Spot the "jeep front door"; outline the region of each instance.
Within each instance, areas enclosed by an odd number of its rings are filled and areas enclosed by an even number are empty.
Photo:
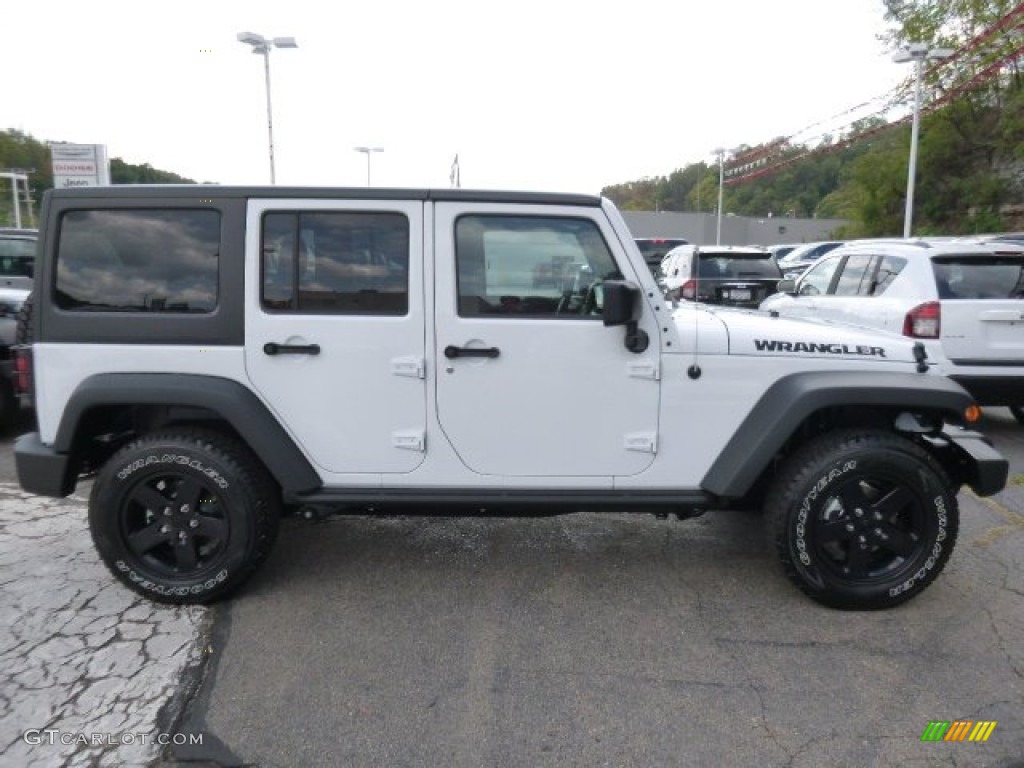
[[[601,318],[603,280],[637,279],[628,263],[615,261],[614,233],[602,219],[601,209],[517,205],[514,210],[495,204],[444,202],[435,205],[435,273],[436,333],[433,341],[438,419],[444,434],[467,468],[484,475],[524,477],[591,477],[593,486],[610,486],[612,476],[637,475],[653,462],[658,440],[659,376],[659,343],[654,337],[645,352],[636,355],[625,348],[623,327],[604,327]]]

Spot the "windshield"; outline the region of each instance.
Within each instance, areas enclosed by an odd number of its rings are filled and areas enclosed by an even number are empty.
[[[825,254],[842,244],[841,242],[830,242],[828,243],[808,243],[795,248],[779,260],[779,266],[784,268],[809,261],[814,261]]]
[[[655,266],[659,265],[667,253],[674,248],[680,245],[688,244],[688,240],[680,238],[637,238],[635,241],[646,263]]]
[[[36,250],[36,240],[19,237],[0,237],[0,276],[7,277],[17,276],[22,277],[32,277]]]

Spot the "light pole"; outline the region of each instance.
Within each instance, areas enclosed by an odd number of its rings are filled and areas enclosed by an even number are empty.
[[[363,153],[366,155],[367,165],[367,187],[371,187],[371,155],[375,152],[382,152],[385,150],[381,147],[358,146],[360,147],[354,147],[355,151]]]
[[[915,95],[912,122],[911,142],[908,169],[908,175],[903,237],[907,238],[911,237],[915,184],[918,140],[919,133],[921,91],[921,79],[923,64],[926,60],[945,59],[955,52],[950,49],[938,48],[930,49],[924,43],[909,43],[907,47],[899,50],[893,55],[892,60],[897,63],[914,62]]]
[[[721,245],[721,240],[722,219],[724,176],[724,155],[726,150],[723,148],[718,148],[712,151],[718,157],[719,171],[719,180],[716,237],[716,245]]]
[[[251,45],[254,53],[264,56],[265,68],[269,151],[270,171],[271,184],[276,184],[272,116],[270,71],[269,56],[271,48],[298,48],[297,43],[293,37],[277,37],[269,39],[257,34],[249,32],[245,32],[237,34],[237,39],[241,42]]]

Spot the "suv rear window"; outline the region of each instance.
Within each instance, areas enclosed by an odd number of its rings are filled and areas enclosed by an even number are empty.
[[[778,266],[770,254],[731,254],[727,255],[710,253],[701,253],[699,257],[698,277],[715,278],[781,278],[781,272]]]
[[[20,236],[14,237],[0,234],[0,277],[33,277],[36,249],[36,240]]]
[[[995,255],[990,256],[968,258],[960,257],[940,257],[933,260],[933,266],[939,299],[1000,299],[1024,297],[1024,254]]]
[[[58,247],[55,304],[63,310],[180,313],[210,313],[216,307],[218,296],[218,266],[220,247],[220,214],[217,210],[169,209],[84,210],[67,211],[61,218]]]

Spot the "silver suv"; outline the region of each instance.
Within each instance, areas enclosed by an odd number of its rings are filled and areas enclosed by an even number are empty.
[[[960,383],[981,405],[1009,406],[1018,420],[1024,424],[1024,246],[1012,242],[965,240],[864,241],[851,243],[831,252],[797,280],[780,283],[780,292],[762,302],[761,308],[789,316],[811,317],[888,330],[922,342],[938,370]]]

